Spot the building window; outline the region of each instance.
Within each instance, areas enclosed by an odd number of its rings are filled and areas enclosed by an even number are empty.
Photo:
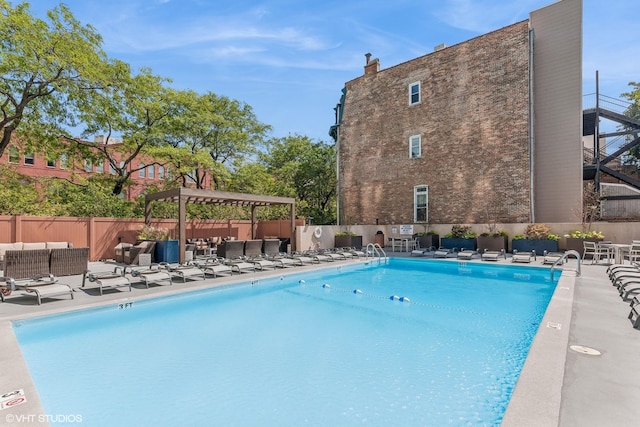
[[[11,146],[9,149],[9,162],[17,164],[20,160],[20,155],[19,150],[15,146]]]
[[[110,161],[109,164],[109,172],[111,175],[115,175],[116,173],[116,171],[115,166],[114,166],[112,161]]]
[[[34,159],[34,154],[32,153],[26,153],[24,157],[24,164],[27,165],[34,165],[35,160]]]
[[[160,180],[164,180],[165,176],[165,171],[164,166],[159,166],[158,171],[158,177]]]
[[[68,157],[66,154],[61,154],[60,159],[60,169],[68,169],[69,166]]]
[[[105,168],[105,162],[103,158],[97,166],[97,173],[103,173]]]
[[[143,163],[141,163],[139,167],[140,167],[139,172],[139,177],[141,178],[145,178],[146,174],[145,164]]]
[[[421,101],[420,86],[420,82],[414,82],[416,83],[411,83],[409,86],[409,103],[410,105],[419,104]]]
[[[91,160],[87,159],[86,158],[84,166],[84,170],[87,172],[93,172],[93,164]]]
[[[53,158],[47,158],[46,165],[49,168],[55,168],[56,166],[56,160]]]
[[[428,222],[428,186],[424,185],[414,186],[414,222],[418,223],[421,222]]]
[[[155,170],[154,165],[150,165],[147,167],[148,173],[147,175],[149,179],[154,179],[155,175]]]
[[[414,135],[409,138],[409,150],[410,158],[420,158],[421,156],[421,136],[419,135]]]

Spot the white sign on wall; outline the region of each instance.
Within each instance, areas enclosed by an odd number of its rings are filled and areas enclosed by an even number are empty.
[[[403,235],[412,235],[414,234],[413,229],[413,225],[401,225],[400,228],[400,234]]]

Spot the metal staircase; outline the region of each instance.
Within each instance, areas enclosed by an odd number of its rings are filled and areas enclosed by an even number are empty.
[[[596,92],[585,96],[584,104],[593,106],[583,110],[583,136],[593,136],[593,148],[584,148],[583,180],[594,180],[598,189],[602,180],[602,174],[608,175],[618,182],[640,189],[640,176],[636,165],[625,165],[621,157],[630,150],[640,145],[640,120],[627,115],[634,103],[600,94]],[[600,132],[600,123],[603,118],[617,124],[615,132]],[[622,196],[603,196],[603,199],[612,200],[618,199]],[[632,195],[623,198],[640,198]],[[599,138],[594,137],[599,134]]]

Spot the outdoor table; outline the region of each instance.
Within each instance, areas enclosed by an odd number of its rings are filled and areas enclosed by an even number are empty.
[[[614,260],[616,264],[622,264],[624,261],[624,254],[630,250],[631,246],[630,244],[626,244],[604,243],[598,243],[599,246],[607,248],[612,249],[614,253]]]

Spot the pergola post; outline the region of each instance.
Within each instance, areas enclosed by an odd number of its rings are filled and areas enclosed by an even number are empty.
[[[256,209],[256,205],[251,205],[251,238],[252,240],[255,239],[255,229]]]
[[[186,209],[187,197],[181,194],[180,193],[178,202],[179,204],[178,232],[179,248],[179,261],[182,265],[185,261],[186,239]]]
[[[291,244],[291,250],[296,252],[297,248],[296,238],[295,231],[295,202],[290,203],[290,224],[291,240],[290,238]]]

